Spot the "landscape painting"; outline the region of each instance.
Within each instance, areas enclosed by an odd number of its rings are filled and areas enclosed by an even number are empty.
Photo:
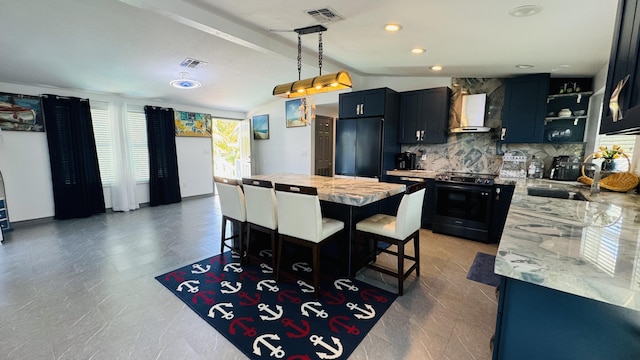
[[[257,115],[252,118],[253,136],[254,139],[257,140],[269,139],[269,115]]]
[[[0,93],[0,130],[29,131],[44,132],[44,122],[41,104],[41,100],[39,96],[22,95],[20,94]]]
[[[211,137],[212,129],[212,118],[210,114],[199,113],[179,111],[175,111],[174,114],[176,136],[195,137]]]
[[[301,98],[301,99],[290,100],[285,102],[286,126],[287,128],[292,127],[298,127],[307,125],[306,112],[306,103],[305,99]]]

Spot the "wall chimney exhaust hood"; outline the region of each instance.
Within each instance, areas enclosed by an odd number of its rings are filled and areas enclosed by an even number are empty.
[[[482,94],[463,95],[462,100],[461,118],[460,127],[451,129],[451,133],[476,132],[489,132],[492,128],[484,126],[486,96],[486,92]]]

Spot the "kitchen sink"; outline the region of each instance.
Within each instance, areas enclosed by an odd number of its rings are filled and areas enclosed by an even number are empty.
[[[542,187],[528,187],[527,190],[528,195],[555,198],[565,199],[569,199],[583,201],[589,201],[583,194],[578,191],[570,191],[565,189]]]

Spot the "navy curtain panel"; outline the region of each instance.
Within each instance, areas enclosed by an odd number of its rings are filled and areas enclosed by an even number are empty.
[[[54,95],[42,95],[42,101],[50,159],[55,211],[54,218],[59,219],[81,218],[105,212],[104,194],[100,175],[96,148],[89,103],[88,99],[83,99],[71,97],[61,97]]]
[[[174,113],[173,109],[145,106],[145,110],[147,129],[147,139],[149,155],[149,178],[150,206],[154,206],[179,202],[181,201],[175,140],[175,128]]]

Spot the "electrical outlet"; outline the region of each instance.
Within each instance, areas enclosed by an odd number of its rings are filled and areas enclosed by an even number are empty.
[[[427,155],[425,154],[424,154],[421,156],[421,160],[424,161],[428,160],[427,159]]]

